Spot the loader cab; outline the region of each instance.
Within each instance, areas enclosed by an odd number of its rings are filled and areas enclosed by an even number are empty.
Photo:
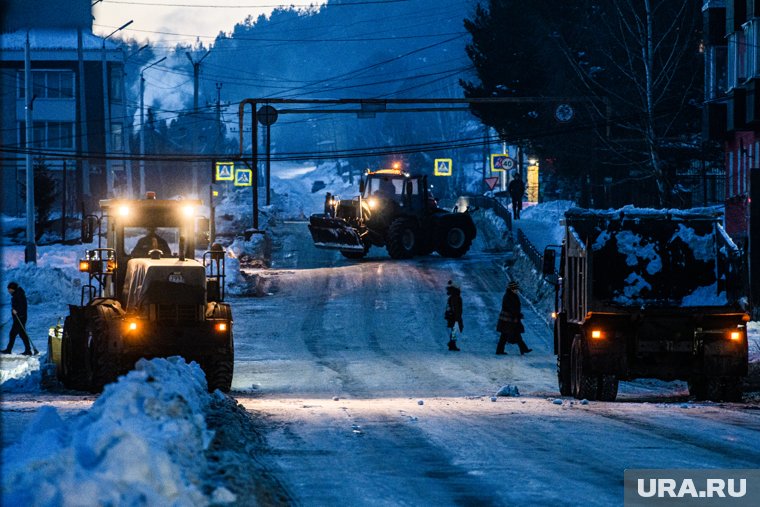
[[[106,224],[106,247],[114,249],[117,268],[110,288],[106,288],[107,295],[113,297],[122,293],[128,262],[132,259],[144,258],[161,259],[173,258],[178,259],[194,259],[196,235],[195,230],[196,216],[202,202],[198,200],[161,200],[148,198],[143,200],[105,200],[100,202],[102,215]]]
[[[362,186],[362,198],[368,201],[370,208],[375,208],[384,201],[392,201],[396,206],[414,211],[421,211],[428,201],[426,177],[422,176],[412,176],[397,169],[385,169],[368,173],[366,181]]]

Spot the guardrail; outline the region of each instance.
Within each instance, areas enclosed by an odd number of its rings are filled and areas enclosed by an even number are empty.
[[[517,231],[517,237],[518,243],[527,257],[528,257],[540,273],[543,269],[543,255],[519,228]]]

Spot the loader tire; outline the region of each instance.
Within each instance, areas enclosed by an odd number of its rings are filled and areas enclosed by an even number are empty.
[[[618,391],[619,383],[617,376],[613,375],[600,375],[598,378],[598,399],[601,401],[608,401],[610,402],[615,401]]]
[[[58,372],[59,379],[66,388],[76,390],[87,390],[89,386],[86,367],[86,346],[84,333],[80,330],[76,328],[75,319],[71,316],[67,316],[64,321],[64,326],[61,350],[61,357],[60,366]]]
[[[595,401],[598,397],[598,388],[599,384],[597,376],[589,375],[584,344],[580,335],[575,335],[571,349],[571,388],[573,396],[577,399],[586,399],[590,401]]]
[[[440,232],[437,251],[441,256],[451,258],[458,258],[463,256],[469,249],[472,243],[472,238],[464,227],[458,224],[446,224],[444,230]]]
[[[413,257],[417,249],[418,232],[415,223],[411,220],[403,218],[397,218],[391,223],[388,233],[387,250],[391,258],[396,259],[408,259]]]
[[[230,391],[232,382],[234,365],[234,354],[232,345],[228,354],[218,355],[212,358],[204,368],[206,374],[209,392],[213,392],[217,389],[225,393]]]
[[[90,391],[94,393],[102,392],[105,385],[116,381],[120,373],[118,352],[109,344],[111,339],[109,321],[116,315],[113,310],[103,305],[93,307],[93,315],[88,322],[87,335],[88,354],[87,367],[87,373]]]

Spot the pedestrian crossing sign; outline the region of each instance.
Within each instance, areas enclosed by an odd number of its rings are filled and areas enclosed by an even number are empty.
[[[452,176],[452,159],[435,159],[434,164],[434,174],[437,176]]]
[[[216,162],[215,181],[232,181],[234,178],[234,162]]]
[[[236,186],[252,186],[252,170],[248,169],[238,169],[235,171],[234,184]]]

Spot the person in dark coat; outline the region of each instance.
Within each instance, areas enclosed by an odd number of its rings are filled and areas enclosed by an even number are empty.
[[[147,233],[144,237],[140,238],[131,253],[131,257],[148,257],[150,250],[161,250],[163,256],[167,257],[171,257],[171,248],[164,238],[157,234],[155,227],[149,227]]]
[[[507,189],[512,201],[513,215],[514,219],[519,219],[522,208],[522,198],[525,191],[525,186],[520,173],[516,173],[514,178],[509,182]]]
[[[532,351],[525,343],[521,336],[524,329],[522,322],[523,315],[521,311],[521,303],[518,294],[519,286],[517,282],[511,281],[508,285],[502,300],[502,306],[496,330],[500,333],[500,338],[497,346],[496,355],[506,355],[505,349],[505,345],[509,343],[518,345],[521,355],[523,355]]]
[[[25,330],[25,326],[27,321],[27,301],[24,290],[17,283],[12,281],[7,286],[7,290],[11,296],[12,318],[13,323],[9,335],[9,342],[7,347],[3,350],[0,353],[7,354],[11,354],[15,341],[16,337],[20,335],[25,347],[22,355],[32,355],[30,340]]]
[[[462,309],[461,288],[450,279],[447,284],[446,291],[448,297],[444,315],[449,331],[449,336],[448,349],[451,351],[457,351],[461,350],[457,346],[454,325],[458,323],[460,334],[463,330]]]

